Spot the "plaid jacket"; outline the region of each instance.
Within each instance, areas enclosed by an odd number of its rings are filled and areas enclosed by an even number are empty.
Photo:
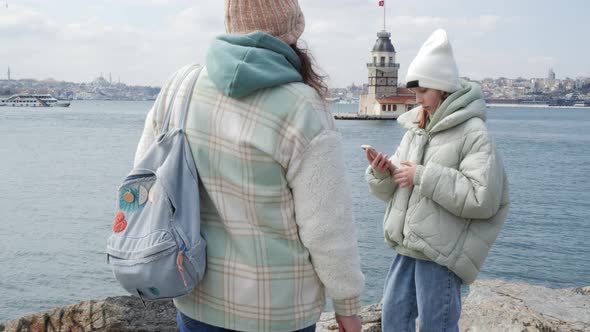
[[[178,87],[177,101],[191,96],[186,132],[204,189],[201,193],[201,232],[207,243],[207,269],[203,280],[190,295],[175,299],[176,307],[187,316],[211,325],[242,331],[293,331],[313,325],[317,321],[325,303],[325,291],[333,300],[335,311],[343,316],[357,313],[364,280],[361,272],[351,209],[351,197],[346,179],[340,139],[332,116],[314,90],[303,83],[292,83],[259,91],[245,98],[235,99],[223,95],[209,79],[206,67],[202,72],[193,91],[187,91],[186,80],[181,83],[182,72],[195,69],[189,66],[182,69],[166,84],[148,116],[136,158],[142,155],[157,134],[165,112],[165,107]],[[178,124],[177,114],[173,113],[170,124]]]

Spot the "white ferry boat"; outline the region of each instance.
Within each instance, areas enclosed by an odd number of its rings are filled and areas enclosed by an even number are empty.
[[[63,101],[59,101],[55,98],[49,94],[17,94],[4,99],[5,100],[0,99],[0,106],[17,107],[69,107],[71,102]]]

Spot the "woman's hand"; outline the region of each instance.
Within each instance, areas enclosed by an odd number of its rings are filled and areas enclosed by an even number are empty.
[[[371,154],[367,149],[366,156],[367,154],[367,159],[371,165],[372,168],[376,171],[381,173],[385,173],[389,169],[393,175],[393,170],[395,170],[395,167],[385,154],[378,153],[375,155]]]
[[[369,147],[365,149],[366,155],[366,157],[370,165],[371,163],[371,166],[373,162],[377,156],[378,153],[377,152],[374,148],[370,147]]]
[[[400,188],[404,188],[409,187],[414,185],[414,176],[416,172],[416,164],[408,161],[402,161],[401,164],[407,167],[401,168],[396,169],[393,173],[394,177],[394,181],[397,183]]]
[[[356,315],[352,316],[341,316],[337,314],[336,315],[336,320],[338,324],[339,328],[339,332],[360,332],[362,328],[362,323],[360,317]]]

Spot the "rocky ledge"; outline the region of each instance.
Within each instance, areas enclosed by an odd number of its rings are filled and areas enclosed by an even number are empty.
[[[479,280],[470,287],[470,292],[463,302],[463,312],[460,324],[462,332],[496,331],[541,332],[590,331],[590,287],[562,289],[555,289],[497,280]],[[73,331],[114,332],[158,332],[177,331],[175,324],[175,309],[170,301],[154,302],[146,303],[145,307],[139,299],[132,297],[114,297],[99,301],[85,301],[78,304],[27,316],[14,320],[0,322],[0,332]],[[367,332],[380,331],[381,305],[375,304],[363,308],[361,315],[363,319],[363,331]],[[317,332],[330,332],[338,330],[333,313],[324,313],[318,323]]]

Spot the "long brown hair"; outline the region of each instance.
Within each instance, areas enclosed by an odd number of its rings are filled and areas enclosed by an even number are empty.
[[[426,125],[429,115],[427,111],[423,109],[420,115],[418,123],[418,127],[422,129],[425,129]],[[450,93],[442,91],[441,92],[441,100],[439,106],[443,103],[450,94]],[[437,107],[437,112],[438,110],[438,108]]]
[[[425,129],[426,123],[429,115],[427,111],[423,109],[422,110],[419,119],[418,123],[418,127],[421,129]]]
[[[320,75],[316,70],[315,62],[313,58],[308,49],[300,48],[295,44],[292,44],[291,47],[296,53],[301,61],[301,65],[300,74],[302,75],[304,83],[309,85],[315,89],[322,98],[326,97],[328,93],[328,89],[327,85],[325,81],[326,76]]]

